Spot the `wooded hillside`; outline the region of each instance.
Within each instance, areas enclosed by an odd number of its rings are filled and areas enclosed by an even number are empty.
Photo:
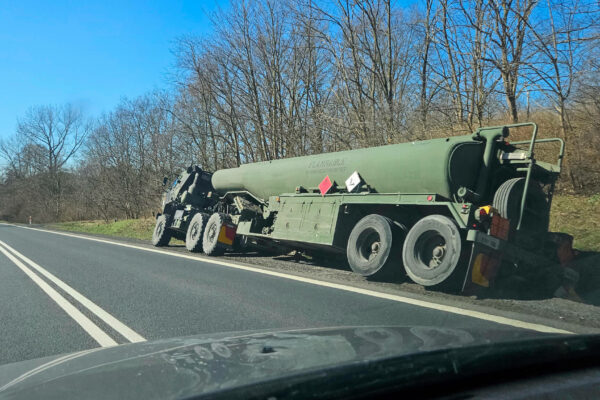
[[[0,218],[24,222],[30,214],[36,222],[83,219],[137,218],[158,211],[163,177],[173,178],[181,168],[196,162],[209,171],[250,162],[468,133],[480,126],[529,121],[539,123],[541,137],[557,136],[566,140],[568,150],[560,190],[586,194],[600,192],[600,3],[595,0],[426,0],[407,6],[402,1],[376,0],[362,1],[252,0],[231,2],[230,6],[212,16],[215,29],[205,37],[181,37],[174,47],[177,63],[171,72],[172,86],[134,99],[125,99],[112,111],[93,120],[71,105],[36,105],[19,118],[14,136],[1,142]]]

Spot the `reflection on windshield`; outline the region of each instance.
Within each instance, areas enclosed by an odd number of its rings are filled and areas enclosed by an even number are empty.
[[[62,379],[67,370],[90,373],[111,365],[106,382],[119,379],[118,364],[134,370],[141,359],[188,389],[234,387],[242,375],[254,383],[270,374],[302,371],[472,346],[559,335],[597,334],[600,329],[600,140],[599,2],[591,0],[494,2],[435,0],[410,4],[380,0],[354,2],[246,0],[181,7],[166,2],[115,8],[98,1],[74,6],[13,4],[0,15],[0,36],[4,39],[0,136],[0,391]],[[327,326],[325,332],[303,332]],[[71,21],[60,26],[46,21]]]

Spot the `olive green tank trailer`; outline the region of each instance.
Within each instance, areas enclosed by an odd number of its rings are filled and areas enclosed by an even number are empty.
[[[216,171],[207,185],[203,204],[182,213],[198,225],[183,222],[176,227],[173,221],[169,227],[180,234],[187,225],[187,238],[195,238],[200,231],[203,237],[187,248],[214,255],[246,243],[274,243],[282,247],[345,254],[353,271],[367,277],[405,274],[414,282],[427,286],[450,285],[469,290],[473,286],[489,286],[497,274],[501,263],[514,265],[549,262],[542,255],[549,240],[548,233],[549,212],[555,183],[560,173],[565,143],[560,139],[537,139],[537,126],[531,123],[479,128],[474,134],[248,164],[235,168]],[[534,150],[538,143],[557,142],[560,148],[556,164],[536,160]],[[511,128],[530,127],[533,135],[529,141],[510,143],[506,140]]]

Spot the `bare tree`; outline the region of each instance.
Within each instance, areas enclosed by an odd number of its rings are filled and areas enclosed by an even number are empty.
[[[532,42],[537,51],[536,56],[530,64],[537,79],[533,83],[538,89],[551,103],[559,119],[560,133],[564,140],[571,142],[570,154],[574,155],[578,162],[582,162],[580,144],[573,134],[573,129],[569,116],[567,105],[577,78],[584,74],[585,61],[587,57],[588,43],[596,37],[593,29],[597,26],[600,15],[600,5],[596,2],[581,0],[567,0],[553,1],[547,0],[543,11],[546,15],[543,22],[531,27]],[[565,166],[573,188],[583,188],[584,182],[578,181],[575,177],[569,163]]]
[[[492,63],[498,70],[502,78],[504,95],[506,99],[509,115],[513,122],[518,122],[518,101],[519,85],[522,67],[528,56],[526,52],[530,47],[525,43],[531,14],[538,0],[489,0],[489,7],[493,21],[491,40],[493,45],[491,55],[485,59]]]
[[[434,44],[435,29],[437,14],[434,9],[434,0],[425,0],[425,14],[422,18],[421,24],[422,28],[422,50],[420,53],[421,64],[420,71],[420,102],[419,106],[421,127],[422,131],[426,133],[428,126],[429,107],[432,97],[429,89],[431,70],[431,49]]]
[[[84,117],[81,111],[71,105],[61,106],[45,106],[33,107],[28,110],[23,118],[18,121],[17,134],[20,140],[32,146],[38,146],[44,155],[43,162],[50,194],[54,205],[53,210],[55,218],[59,218],[62,212],[63,186],[63,169],[80,148],[92,128]]]

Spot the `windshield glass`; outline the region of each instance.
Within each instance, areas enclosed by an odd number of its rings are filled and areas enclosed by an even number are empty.
[[[266,361],[256,370],[297,372],[332,365],[502,343],[600,333],[600,136],[599,3],[595,1],[492,1],[428,0],[424,2],[227,0],[193,4],[163,1],[112,6],[99,1],[81,3],[13,4],[0,13],[0,33],[4,50],[0,70],[0,269],[0,398],[5,384],[26,381],[39,358],[69,366],[141,356],[156,341],[177,340],[174,346],[157,344],[158,358],[174,369],[207,361],[229,359],[246,366],[289,348],[281,359]],[[266,376],[220,364],[217,369],[259,380]],[[184,350],[167,350],[192,343],[180,338],[192,336],[198,341]],[[248,340],[248,331],[267,335]]]

